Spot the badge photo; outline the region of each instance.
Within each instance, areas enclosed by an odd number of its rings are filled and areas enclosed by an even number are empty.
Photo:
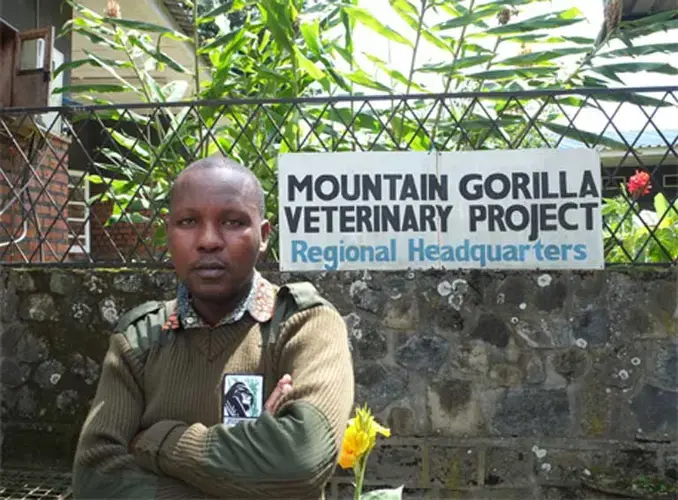
[[[263,410],[263,405],[264,383],[262,375],[248,374],[224,374],[222,387],[223,391],[222,406],[222,423],[228,426],[233,426],[242,421],[256,420],[261,414]]]

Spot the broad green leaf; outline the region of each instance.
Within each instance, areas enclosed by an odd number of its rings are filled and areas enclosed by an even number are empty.
[[[654,196],[653,202],[655,211],[658,217],[663,217],[669,209],[669,204],[667,198],[660,192]],[[668,214],[667,217],[668,219]]]
[[[242,10],[247,7],[255,3],[251,1],[235,0],[232,2],[223,3],[203,15],[198,17],[197,22],[199,24],[204,24],[213,21],[217,16]]]
[[[166,102],[175,102],[179,101],[183,99],[189,86],[189,82],[185,80],[175,80],[165,85],[161,90],[164,96]]]
[[[104,122],[107,120],[111,120],[115,122],[126,123],[135,123],[141,126],[146,126],[151,123],[151,119],[147,116],[138,113],[130,109],[101,109],[96,111],[96,116]],[[113,102],[108,101],[106,102],[101,102],[100,104],[114,105]]]
[[[84,65],[98,65],[93,61],[89,58],[85,58],[72,61],[65,62],[56,68],[52,76],[55,77],[62,72],[67,70],[71,70],[75,69]],[[104,59],[109,66],[114,66],[124,68],[132,68],[132,63],[125,61],[116,61],[108,59]]]
[[[121,132],[117,130],[111,130],[110,133],[111,137],[122,146],[138,155],[141,159],[148,160],[150,157],[150,152],[151,147],[134,137]]]
[[[413,43],[391,28],[386,26],[374,17],[372,15],[369,11],[363,8],[352,6],[344,6],[343,9],[349,16],[382,36],[392,41],[412,47],[413,47]]]
[[[623,142],[615,140],[611,138],[603,136],[577,128],[570,127],[552,122],[550,122],[539,120],[537,124],[555,133],[560,137],[566,137],[581,142],[583,141],[587,143],[589,147],[596,145],[603,145],[615,149],[622,149],[626,151],[627,147]]]
[[[137,46],[147,54],[157,60],[165,64],[166,64],[174,70],[180,73],[191,73],[178,62],[172,58],[163,51],[158,49],[151,44],[146,42],[143,38],[137,37],[130,37],[133,44]]]
[[[626,27],[624,29],[624,35],[630,39],[636,38],[657,33],[661,31],[669,31],[678,28],[678,19],[666,20],[668,21],[657,22],[648,26]]]
[[[665,10],[655,14],[640,17],[631,21],[625,21],[619,24],[621,29],[632,28],[646,26],[656,26],[667,21],[670,21],[678,17],[678,9],[674,9],[672,10]]]
[[[678,43],[658,43],[660,44],[643,45],[623,48],[603,53],[597,54],[597,57],[614,58],[631,56],[652,55],[661,53],[674,54],[678,54]]]
[[[473,10],[472,12],[461,4],[456,5],[448,9],[443,6],[453,18],[447,21],[442,22],[434,27],[435,30],[444,30],[463,27],[469,25],[477,25],[486,28],[487,26],[483,21],[495,16],[509,5],[513,6],[531,3],[535,0],[500,0],[487,3]]]
[[[320,25],[318,20],[311,23],[302,23],[300,26],[301,33],[308,47],[316,57],[320,57],[322,53],[322,47],[320,39]]]
[[[284,12],[280,13],[279,5],[273,0],[261,0],[258,5],[267,27],[270,31],[279,46],[290,54],[294,54],[294,43],[291,39],[291,24]]]
[[[66,22],[63,29],[67,31],[71,31],[77,28],[89,31],[98,35],[108,37],[115,37],[117,31],[98,21],[93,21],[81,17],[77,17]]]
[[[219,28],[219,32],[222,33],[227,33],[231,31],[230,26],[230,21],[226,15],[219,15],[213,21],[215,25]]]
[[[419,27],[418,14],[414,16],[405,11],[396,9],[394,7],[394,10],[399,17],[413,30],[418,33]]]
[[[464,14],[457,8],[456,2],[435,1],[430,4],[431,9],[437,14],[439,14],[441,9],[445,14],[454,17],[458,17]]]
[[[586,37],[570,36],[563,36],[564,40],[572,42],[577,44],[590,45],[594,44],[595,43],[595,39]]]
[[[299,46],[295,46],[294,49],[296,57],[300,68],[304,70],[307,73],[315,80],[320,80],[326,77],[325,73],[304,55],[298,47]]]
[[[495,0],[491,3],[502,6],[514,6],[527,5],[535,3],[543,3],[552,1],[550,0]]]
[[[327,58],[323,57],[321,59],[325,67],[326,72],[331,75],[334,82],[342,89],[347,92],[350,92],[350,85],[346,81],[343,76],[338,73],[333,65]]]
[[[584,106],[585,102],[583,98],[576,96],[570,96],[566,97],[555,97],[555,101],[562,106],[569,106],[577,108]],[[591,103],[586,102],[589,104]]]
[[[106,61],[99,57],[95,54],[87,50],[85,50],[86,55],[92,60],[95,65],[104,69],[116,79],[119,81],[130,90],[135,92],[139,92],[139,89],[119,75],[117,71],[112,66],[108,65]]]
[[[471,52],[477,54],[494,54],[494,51],[477,44],[466,41],[463,47],[467,52]],[[451,41],[452,45],[455,45],[454,41]],[[448,39],[451,37],[446,37],[444,38]]]
[[[594,44],[595,40],[591,38],[563,36],[553,36],[547,33],[539,33],[537,34],[527,34],[504,37],[502,37],[502,41],[524,44],[536,43],[545,44],[559,44],[569,42],[582,45],[588,45],[590,46]]]
[[[110,160],[111,160],[112,164],[108,164],[109,168],[108,169],[122,174],[131,179],[136,174],[144,175],[148,172],[144,167],[134,162],[131,158],[121,155],[120,153],[109,148],[103,148],[99,151]]]
[[[390,0],[391,7],[402,17],[404,15],[410,17],[418,18],[420,14],[419,10],[408,0]]]
[[[142,69],[139,72],[141,76],[142,81],[146,83],[147,88],[151,91],[151,102],[165,102],[165,97],[160,86],[156,80],[152,77],[148,71]],[[161,108],[161,112],[165,112],[166,108]]]
[[[610,93],[600,93],[595,95],[595,99],[599,101],[620,102],[627,102],[641,106],[658,107],[670,107],[677,106],[669,99],[662,100],[662,99],[646,96],[636,93],[624,93],[612,92]],[[595,103],[589,100],[586,105],[598,107]]]
[[[165,34],[167,36],[178,41],[192,42],[192,39],[185,35],[170,28],[152,23],[124,19],[108,18],[104,18],[106,22],[115,24],[115,25],[130,29],[138,30],[144,32],[152,32]]]
[[[678,75],[678,68],[676,68],[667,63],[649,62],[633,62],[631,63],[621,63],[599,66],[591,68],[591,71],[594,71],[622,84],[624,83],[617,74],[621,73],[629,73],[648,72],[665,74],[670,75]]]
[[[433,27],[434,31],[441,31],[458,28],[470,25],[478,24],[483,20],[494,16],[501,9],[495,8],[495,9],[478,12],[475,12],[445,21]]]
[[[407,77],[400,72],[390,67],[386,62],[375,56],[363,52],[363,54],[375,64],[381,70],[392,79],[400,83],[404,86],[422,93],[428,93],[429,91],[414,81],[409,80]]]
[[[369,75],[362,70],[359,69],[352,72],[342,72],[343,76],[349,80],[360,85],[370,88],[391,93],[392,89],[378,82],[373,80]]]
[[[226,34],[216,38],[199,49],[198,53],[202,55],[208,53],[213,50],[220,47],[228,47],[229,45],[237,43],[243,39],[245,34],[245,30],[243,28],[239,28]]]
[[[569,26],[584,21],[585,17],[581,17],[581,12],[575,7],[562,11],[554,12],[534,17],[518,22],[492,28],[488,30],[483,34],[474,34],[474,36],[483,36],[508,35],[526,33],[544,29],[554,29]]]
[[[442,63],[431,65],[425,65],[418,69],[418,71],[439,73],[449,75],[456,73],[460,70],[489,62],[494,58],[494,54],[484,54],[486,55],[472,56],[459,59],[452,63]]]
[[[334,45],[333,48],[347,63],[351,64],[353,61],[353,57],[351,52],[337,45]]]
[[[402,498],[403,486],[391,489],[386,489],[374,490],[370,492],[361,494],[360,499],[363,500],[401,500]]]
[[[559,66],[549,67],[540,66],[536,67],[518,68],[499,70],[492,70],[469,74],[466,75],[466,77],[478,79],[491,80],[510,80],[518,77],[526,79],[536,77],[545,77],[554,75],[559,70]]]
[[[426,27],[422,29],[421,36],[430,43],[441,49],[446,51],[450,51],[454,46],[454,42],[448,43],[442,38]]]
[[[581,85],[579,85],[583,87],[600,88],[605,88],[609,85],[606,81],[591,75],[584,75],[581,81]]]
[[[589,51],[590,47],[566,47],[566,48],[546,50],[547,51],[533,52],[508,58],[494,63],[494,64],[506,66],[509,65],[514,65],[518,66],[525,65],[539,64],[570,55],[583,53]]]
[[[54,88],[54,93],[70,93],[74,94],[81,93],[108,93],[125,92],[129,90],[125,85],[107,84],[81,84],[79,85],[71,85],[63,87]]]
[[[82,35],[87,38],[93,43],[97,45],[102,45],[114,50],[124,50],[124,46],[121,44],[115,41],[97,34],[86,28],[80,27],[74,27],[73,31],[77,33]]]

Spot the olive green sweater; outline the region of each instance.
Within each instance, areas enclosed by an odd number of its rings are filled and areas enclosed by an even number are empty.
[[[276,336],[267,341],[267,322],[256,321],[249,313],[233,324],[209,328],[168,330],[158,327],[166,321],[172,305],[166,303],[154,308],[146,305],[129,316],[127,322],[111,336],[94,402],[82,428],[74,464],[73,487],[75,498],[152,498],[229,498],[322,499],[325,485],[335,470],[343,433],[353,405],[354,378],[346,328],[342,318],[328,303],[295,312],[282,320]],[[287,372],[292,376],[294,389],[276,416],[263,412],[258,418],[235,425],[223,424],[224,374],[261,374],[264,382],[263,401],[269,396],[279,378]],[[130,449],[130,443],[140,431],[144,431]]]

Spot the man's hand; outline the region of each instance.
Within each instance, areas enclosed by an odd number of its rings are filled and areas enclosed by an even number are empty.
[[[135,450],[134,449],[135,446],[137,441],[142,437],[142,434],[146,431],[140,431],[140,432],[136,434],[130,442],[128,448],[129,453],[134,454]]]
[[[292,390],[292,377],[286,373],[278,382],[275,388],[269,397],[265,404],[264,409],[266,411],[273,415],[278,411],[284,399]]]
[[[275,388],[265,404],[264,409],[266,411],[273,415],[278,411],[283,402],[285,397],[292,391],[292,377],[286,373],[278,382]],[[134,452],[134,447],[136,443],[143,435],[144,431],[140,431],[131,441],[129,444],[128,451],[133,454]]]

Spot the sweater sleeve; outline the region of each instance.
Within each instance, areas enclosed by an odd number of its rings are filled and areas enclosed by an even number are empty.
[[[109,347],[103,362],[101,374],[93,403],[81,430],[74,460],[72,482],[74,498],[91,499],[97,498],[152,499],[162,496],[164,490],[189,492],[179,481],[171,478],[162,478],[140,467],[128,449],[130,440],[137,434],[144,405],[143,393],[134,374],[139,372],[133,368],[140,363],[123,334],[116,333],[110,337]]]
[[[137,458],[146,467],[182,480],[206,493],[221,497],[292,498],[320,498],[324,488],[336,468],[338,452],[354,399],[354,376],[345,322],[332,307],[320,306],[294,315],[281,327],[280,338],[282,347],[279,353],[279,371],[292,374],[293,390],[285,404],[275,416],[265,412],[258,420],[229,427],[219,424],[210,427],[197,423],[190,426],[180,422],[163,421],[156,424],[141,436],[135,447]]]

